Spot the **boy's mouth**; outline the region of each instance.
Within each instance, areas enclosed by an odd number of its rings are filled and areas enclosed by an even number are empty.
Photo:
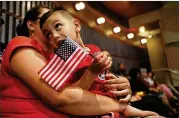
[[[65,39],[63,40],[57,40],[55,43],[54,47],[52,48],[54,48],[54,52],[57,50]]]
[[[61,40],[57,40],[56,42],[58,48],[65,39]]]

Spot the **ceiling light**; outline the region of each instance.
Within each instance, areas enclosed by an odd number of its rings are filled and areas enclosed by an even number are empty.
[[[130,39],[134,38],[134,34],[132,33],[128,33],[130,34],[127,34],[128,39]]]
[[[85,8],[85,4],[82,2],[79,3],[82,10],[83,9]]]
[[[81,10],[80,6],[81,5],[77,3],[75,6],[76,10],[79,10],[77,11]]]
[[[142,38],[144,39],[141,39],[141,43],[143,44],[147,43],[147,39],[146,38]]]
[[[101,20],[102,25],[105,21],[105,18],[102,17],[100,18]]]
[[[114,33],[118,33],[122,30],[121,29],[120,27],[116,27],[113,29]]]
[[[145,28],[146,27],[142,26],[140,28],[139,26],[139,31],[140,33],[145,32]]]
[[[152,38],[152,35],[148,35],[148,38]]]
[[[85,8],[85,4],[82,2],[78,3],[77,2],[75,6],[76,10],[80,11],[78,10],[81,10]]]
[[[100,24],[106,23],[105,22],[105,18],[101,17],[97,19],[97,23]]]

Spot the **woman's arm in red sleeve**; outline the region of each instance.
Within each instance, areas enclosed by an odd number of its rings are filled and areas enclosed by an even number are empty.
[[[121,112],[126,108],[126,104],[119,103],[119,102],[107,97],[99,95],[94,94],[80,88],[76,87],[67,87],[60,91],[56,91],[49,86],[39,77],[38,72],[39,72],[41,68],[43,68],[46,63],[46,59],[38,52],[32,48],[20,48],[12,55],[12,59],[10,61],[10,66],[13,73],[23,81],[27,84],[27,86],[31,88],[31,90],[35,93],[43,100],[58,110],[62,112],[67,113],[74,115],[98,115],[103,114],[114,111],[115,112]]]

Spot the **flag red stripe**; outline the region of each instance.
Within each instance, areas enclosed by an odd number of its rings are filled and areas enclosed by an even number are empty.
[[[59,74],[61,70],[62,67],[64,66],[65,62],[66,61],[62,60],[62,64],[59,66],[58,67],[56,72],[54,72],[54,74],[49,78],[48,83],[51,85],[55,79]]]
[[[39,75],[43,78],[44,78],[44,74],[46,74],[46,72],[51,66],[54,62],[54,60],[58,59],[58,57],[59,56],[55,55],[54,56],[50,62],[45,66],[45,68],[40,71]]]
[[[60,66],[64,64],[64,61],[63,60],[59,58],[59,60],[57,64],[57,67],[56,65],[52,72],[50,72],[48,76],[46,78],[46,82],[49,82],[51,77],[52,77],[56,74],[54,73],[57,73],[60,68]]]
[[[50,85],[54,85],[53,84],[56,80],[57,79],[59,78],[59,75],[60,77],[63,72],[65,67],[66,68],[71,62],[72,59],[73,61],[73,58],[77,55],[80,50],[78,48],[70,57],[65,63],[64,61],[64,65],[63,63],[61,67],[59,67],[57,74],[56,72],[56,76],[55,74],[51,79],[49,83]]]
[[[87,54],[83,53],[82,54],[81,56],[80,54],[80,59],[78,59],[78,60],[75,64],[71,70],[70,68],[68,72],[63,79],[61,79],[60,83],[59,81],[56,87],[54,88],[57,90],[61,87],[70,79],[69,76],[72,75],[75,70],[75,69],[81,61],[85,56]]]
[[[75,70],[71,68],[76,68],[76,64],[78,63],[79,60],[80,62],[79,58],[80,60],[80,56],[81,58],[84,53],[81,51],[80,50],[79,55],[77,55],[74,59],[73,57],[73,61],[69,64],[72,64],[68,66],[64,72],[63,70],[63,75],[62,73],[61,77],[59,77],[56,81],[56,83],[54,83],[54,88],[55,88],[59,85],[57,84],[61,82],[59,81],[66,80],[66,76],[67,78],[70,74],[71,76],[71,73],[68,73],[73,70]],[[53,86],[53,85],[52,84],[52,86]]]
[[[53,72],[54,71],[60,60],[58,57],[53,63],[54,64],[50,66],[52,67],[48,67],[50,68],[46,71],[46,76],[44,73],[43,79],[44,77],[46,82],[48,78],[52,71]]]

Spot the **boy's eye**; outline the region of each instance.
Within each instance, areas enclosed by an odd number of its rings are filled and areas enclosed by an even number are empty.
[[[60,26],[62,26],[62,24],[58,23],[55,25],[55,29],[60,29]]]

